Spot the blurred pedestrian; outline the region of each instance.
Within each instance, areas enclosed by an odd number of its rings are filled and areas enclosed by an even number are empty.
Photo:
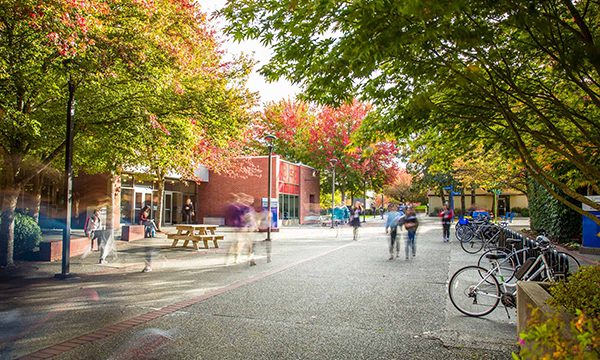
[[[447,204],[444,204],[443,208],[442,209],[439,214],[440,217],[442,222],[443,230],[443,242],[449,242],[450,240],[450,227],[453,221],[454,215],[453,211],[449,208]]]
[[[408,261],[410,253],[414,258],[416,255],[416,233],[419,223],[417,218],[416,213],[413,207],[408,207],[404,219],[404,226],[407,231],[407,238],[406,242],[405,251],[406,258]]]
[[[350,219],[350,224],[353,228],[353,240],[356,241],[358,240],[358,230],[361,225],[360,224],[360,217],[363,211],[363,209],[362,205],[360,201],[356,201],[354,206],[352,210],[351,221]]]
[[[233,256],[233,262],[238,264],[238,259],[244,252],[248,254],[248,259],[250,266],[256,265],[254,258],[254,243],[251,232],[254,232],[257,228],[255,211],[252,206],[254,199],[252,196],[242,193],[232,194],[233,201],[227,206],[226,214],[228,223],[235,227],[234,240],[229,251],[229,256]]]
[[[398,226],[403,219],[404,217],[404,213],[397,210],[395,205],[389,204],[388,209],[387,216],[385,226],[387,234],[389,230],[390,237],[389,238],[389,260],[394,260],[394,246],[396,251],[396,258],[399,254],[399,245],[400,241],[397,237]]]

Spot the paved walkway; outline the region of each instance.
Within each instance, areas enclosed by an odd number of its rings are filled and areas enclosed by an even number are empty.
[[[118,258],[109,258],[109,265],[97,265],[97,252],[85,258],[73,259],[71,271],[79,277],[65,282],[48,278],[60,270],[60,264],[33,263],[21,273],[21,279],[3,282],[0,288],[0,358],[127,359],[149,358],[164,359],[292,358],[437,359],[508,359],[515,346],[515,313],[510,311],[511,319],[501,307],[484,319],[463,317],[449,302],[446,289],[448,279],[457,268],[474,263],[478,257],[464,253],[456,243],[444,244],[439,239],[441,230],[437,220],[424,219],[418,235],[418,253],[415,259],[387,261],[386,237],[380,220],[369,219],[358,242],[351,241],[351,229],[347,227],[336,229],[313,227],[288,228],[274,234],[270,250],[263,241],[257,244],[257,266],[250,267],[247,262],[233,265],[226,253],[234,234],[228,234],[220,249],[195,251],[181,248],[171,249],[165,237],[118,245]],[[149,249],[153,249],[153,272],[141,273]],[[252,234],[257,241],[265,234]],[[273,260],[267,263],[267,253]]]

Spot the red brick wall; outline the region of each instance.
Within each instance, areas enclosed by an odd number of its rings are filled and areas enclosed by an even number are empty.
[[[267,197],[267,179],[268,157],[259,157],[251,158],[252,163],[262,171],[259,175],[246,178],[236,178],[210,173],[210,178],[208,183],[201,183],[198,187],[198,221],[202,224],[204,217],[225,217],[225,208],[232,198],[231,194],[242,192],[254,197],[254,207],[259,210],[261,206],[261,199]],[[319,179],[318,175],[313,177],[313,169],[305,166],[301,166],[300,184],[301,222],[305,216],[309,215],[314,211],[316,206],[318,212],[319,196]],[[279,169],[280,156],[273,156],[272,163],[273,178],[272,179],[272,198],[278,198],[279,194],[277,189]],[[315,200],[316,204],[309,205],[310,194],[315,195]]]
[[[198,187],[198,221],[202,224],[204,217],[225,217],[225,211],[227,204],[231,202],[232,198],[232,193],[237,193],[242,192],[254,197],[254,207],[259,210],[262,197],[267,197],[267,179],[268,157],[256,157],[251,159],[252,163],[262,171],[259,175],[245,178],[234,178],[210,172],[209,183],[201,183]],[[272,157],[272,168],[273,172],[271,196],[276,199],[278,195],[276,188],[278,170],[276,165],[279,159],[278,155]]]
[[[319,176],[313,168],[301,166],[300,181],[300,202],[301,206],[300,211],[300,224],[304,223],[304,217],[311,215],[319,215],[320,209],[319,202],[320,204],[320,180]],[[314,203],[310,203],[310,194],[314,195]]]
[[[84,174],[80,174],[73,179],[73,197],[72,220],[72,228],[83,228],[86,217],[86,212],[89,207],[95,208],[106,207],[110,205],[109,189],[110,183],[110,176],[106,174],[88,175]]]

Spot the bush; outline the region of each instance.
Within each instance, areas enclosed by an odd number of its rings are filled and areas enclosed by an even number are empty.
[[[528,217],[530,216],[529,209],[527,208],[522,208],[520,214],[522,214],[520,215],[524,217]]]
[[[540,310],[534,310],[530,323],[530,327],[519,335],[519,343],[522,347],[519,354],[513,354],[513,359],[549,359],[553,358],[568,359],[598,359],[600,355],[600,336],[597,331],[600,327],[600,276],[600,266],[582,266],[578,272],[571,276],[568,282],[564,281],[557,283],[550,288],[550,293],[554,296],[548,302],[557,311],[549,317],[543,319]],[[570,318],[567,326],[564,316],[558,311],[565,311]]]
[[[39,226],[31,216],[25,214],[21,211],[16,211],[15,214],[14,237],[14,258],[22,258],[40,244],[42,237],[42,233]]]
[[[420,213],[425,213],[427,210],[427,206],[425,205],[420,205],[415,207],[415,212]]]
[[[579,238],[581,235],[581,215],[566,206],[556,199],[541,185],[533,179],[529,179],[528,195],[530,214],[530,221],[532,230],[545,233],[550,237],[556,239],[562,243],[569,242],[574,238]],[[554,190],[563,195],[558,189],[554,188]]]
[[[584,312],[586,316],[600,318],[600,265],[595,266],[583,266],[575,273],[569,277],[569,281],[562,281],[555,284],[550,288],[550,292],[553,297],[550,300],[550,305],[561,308],[574,315],[578,309]]]

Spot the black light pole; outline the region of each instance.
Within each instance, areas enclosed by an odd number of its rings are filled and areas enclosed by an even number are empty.
[[[334,226],[334,207],[335,181],[335,167],[338,160],[334,158],[330,160],[330,165],[331,163],[333,169],[332,178],[332,204],[331,223],[331,227],[333,230]]]
[[[367,191],[367,183],[365,179],[364,184],[364,203],[365,209],[363,210],[366,210]],[[366,211],[363,211],[363,223],[367,222],[366,221]]]
[[[66,208],[65,215],[65,226],[63,230],[62,253],[62,264],[61,273],[55,276],[62,279],[70,277],[70,247],[71,225],[72,203],[72,172],[73,140],[73,128],[74,126],[73,119],[75,112],[75,103],[74,99],[75,89],[75,85],[71,79],[69,79],[68,88],[67,119],[66,117],[66,137],[65,160],[65,179],[64,183],[65,195],[65,204]]]
[[[271,199],[272,177],[272,155],[273,141],[277,138],[273,135],[268,134],[264,138],[267,143],[268,149],[268,180],[267,203],[268,213],[267,218],[268,224],[267,233],[267,237],[264,241],[271,241],[272,216],[271,209]]]

